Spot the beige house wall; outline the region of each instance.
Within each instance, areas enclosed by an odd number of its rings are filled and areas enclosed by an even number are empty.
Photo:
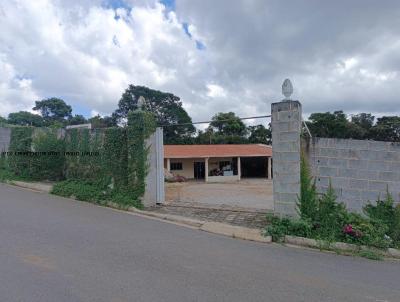
[[[193,179],[194,177],[194,162],[204,162],[204,159],[195,159],[189,158],[191,159],[170,159],[170,163],[177,163],[181,162],[182,164],[182,170],[169,170],[175,175],[179,175],[189,179]],[[168,169],[167,164],[167,159],[165,159],[164,163],[164,167]]]

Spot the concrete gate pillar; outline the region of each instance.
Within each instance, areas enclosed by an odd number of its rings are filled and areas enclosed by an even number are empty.
[[[302,117],[301,102],[289,100],[284,101],[271,104],[271,111],[272,145],[274,166],[273,171],[273,184],[274,206],[274,212],[280,216],[298,216],[296,208],[297,197],[300,193],[300,140]]]

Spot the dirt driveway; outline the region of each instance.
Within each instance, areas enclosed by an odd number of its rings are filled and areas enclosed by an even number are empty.
[[[258,209],[273,210],[273,200],[272,181],[264,179],[246,179],[233,183],[210,183],[191,181],[183,183],[166,183],[166,204],[184,204],[188,203],[192,205],[198,204],[202,206],[231,207],[250,209]]]

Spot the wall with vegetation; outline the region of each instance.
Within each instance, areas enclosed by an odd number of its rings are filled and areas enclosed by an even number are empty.
[[[156,125],[153,115],[147,111],[137,111],[128,113],[128,127],[121,127],[97,129],[71,129],[66,131],[61,129],[26,127],[0,128],[0,146],[3,150],[8,152],[6,157],[2,156],[0,168],[9,170],[14,176],[30,180],[41,180],[62,181],[54,187],[55,193],[65,196],[73,196],[83,200],[95,201],[108,199],[114,201],[134,205],[144,196],[146,185],[146,177],[149,171],[149,153],[151,146],[147,143],[150,137],[154,133]]]
[[[396,203],[400,202],[400,143],[364,140],[321,138],[313,138],[309,140],[303,140],[302,145],[303,149],[307,155],[311,169],[316,181],[316,186],[319,192],[325,192],[331,182],[339,201],[344,202],[349,209],[360,212],[367,203],[376,201],[379,198],[383,199],[388,189]]]

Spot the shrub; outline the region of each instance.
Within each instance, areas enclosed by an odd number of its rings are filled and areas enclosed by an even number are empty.
[[[273,241],[277,242],[281,242],[284,238],[285,235],[292,235],[304,237],[308,237],[311,235],[312,225],[308,221],[300,219],[301,220],[292,220],[288,218],[281,218],[269,215],[267,218],[270,222],[265,231],[266,235],[272,236]]]
[[[390,193],[387,188],[387,192],[384,200],[377,199],[376,205],[370,204],[364,207],[364,211],[370,219],[373,224],[377,227],[385,228],[386,233],[392,241],[392,246],[400,246],[400,206],[395,207],[393,199]]]
[[[65,148],[64,140],[57,137],[57,130],[51,129],[40,132],[34,137],[32,145],[35,153],[43,152],[46,154],[42,156],[34,156],[31,161],[31,165],[29,174],[33,179],[42,180],[59,180],[63,178],[63,174],[64,168],[65,158],[64,154]]]
[[[320,199],[317,204],[316,212],[315,216],[313,220],[314,232],[314,236],[321,239],[334,241],[342,236],[342,229],[346,222],[348,213],[347,212],[344,204],[336,202],[336,196],[333,188],[330,182],[329,186],[327,191]]]
[[[51,193],[57,195],[65,197],[74,197],[78,200],[91,202],[98,203],[102,203],[105,201],[111,201],[124,206],[133,206],[139,208],[143,207],[140,201],[139,201],[134,193],[126,191],[122,191],[110,188],[105,182],[98,181],[98,182],[87,181],[77,180],[67,180],[55,184],[53,188]]]
[[[298,197],[297,208],[298,206],[299,213],[302,219],[309,219],[313,220],[315,218],[317,209],[317,203],[318,197],[316,189],[315,180],[313,180],[309,166],[306,159],[303,154],[301,158],[300,173],[300,196]]]

